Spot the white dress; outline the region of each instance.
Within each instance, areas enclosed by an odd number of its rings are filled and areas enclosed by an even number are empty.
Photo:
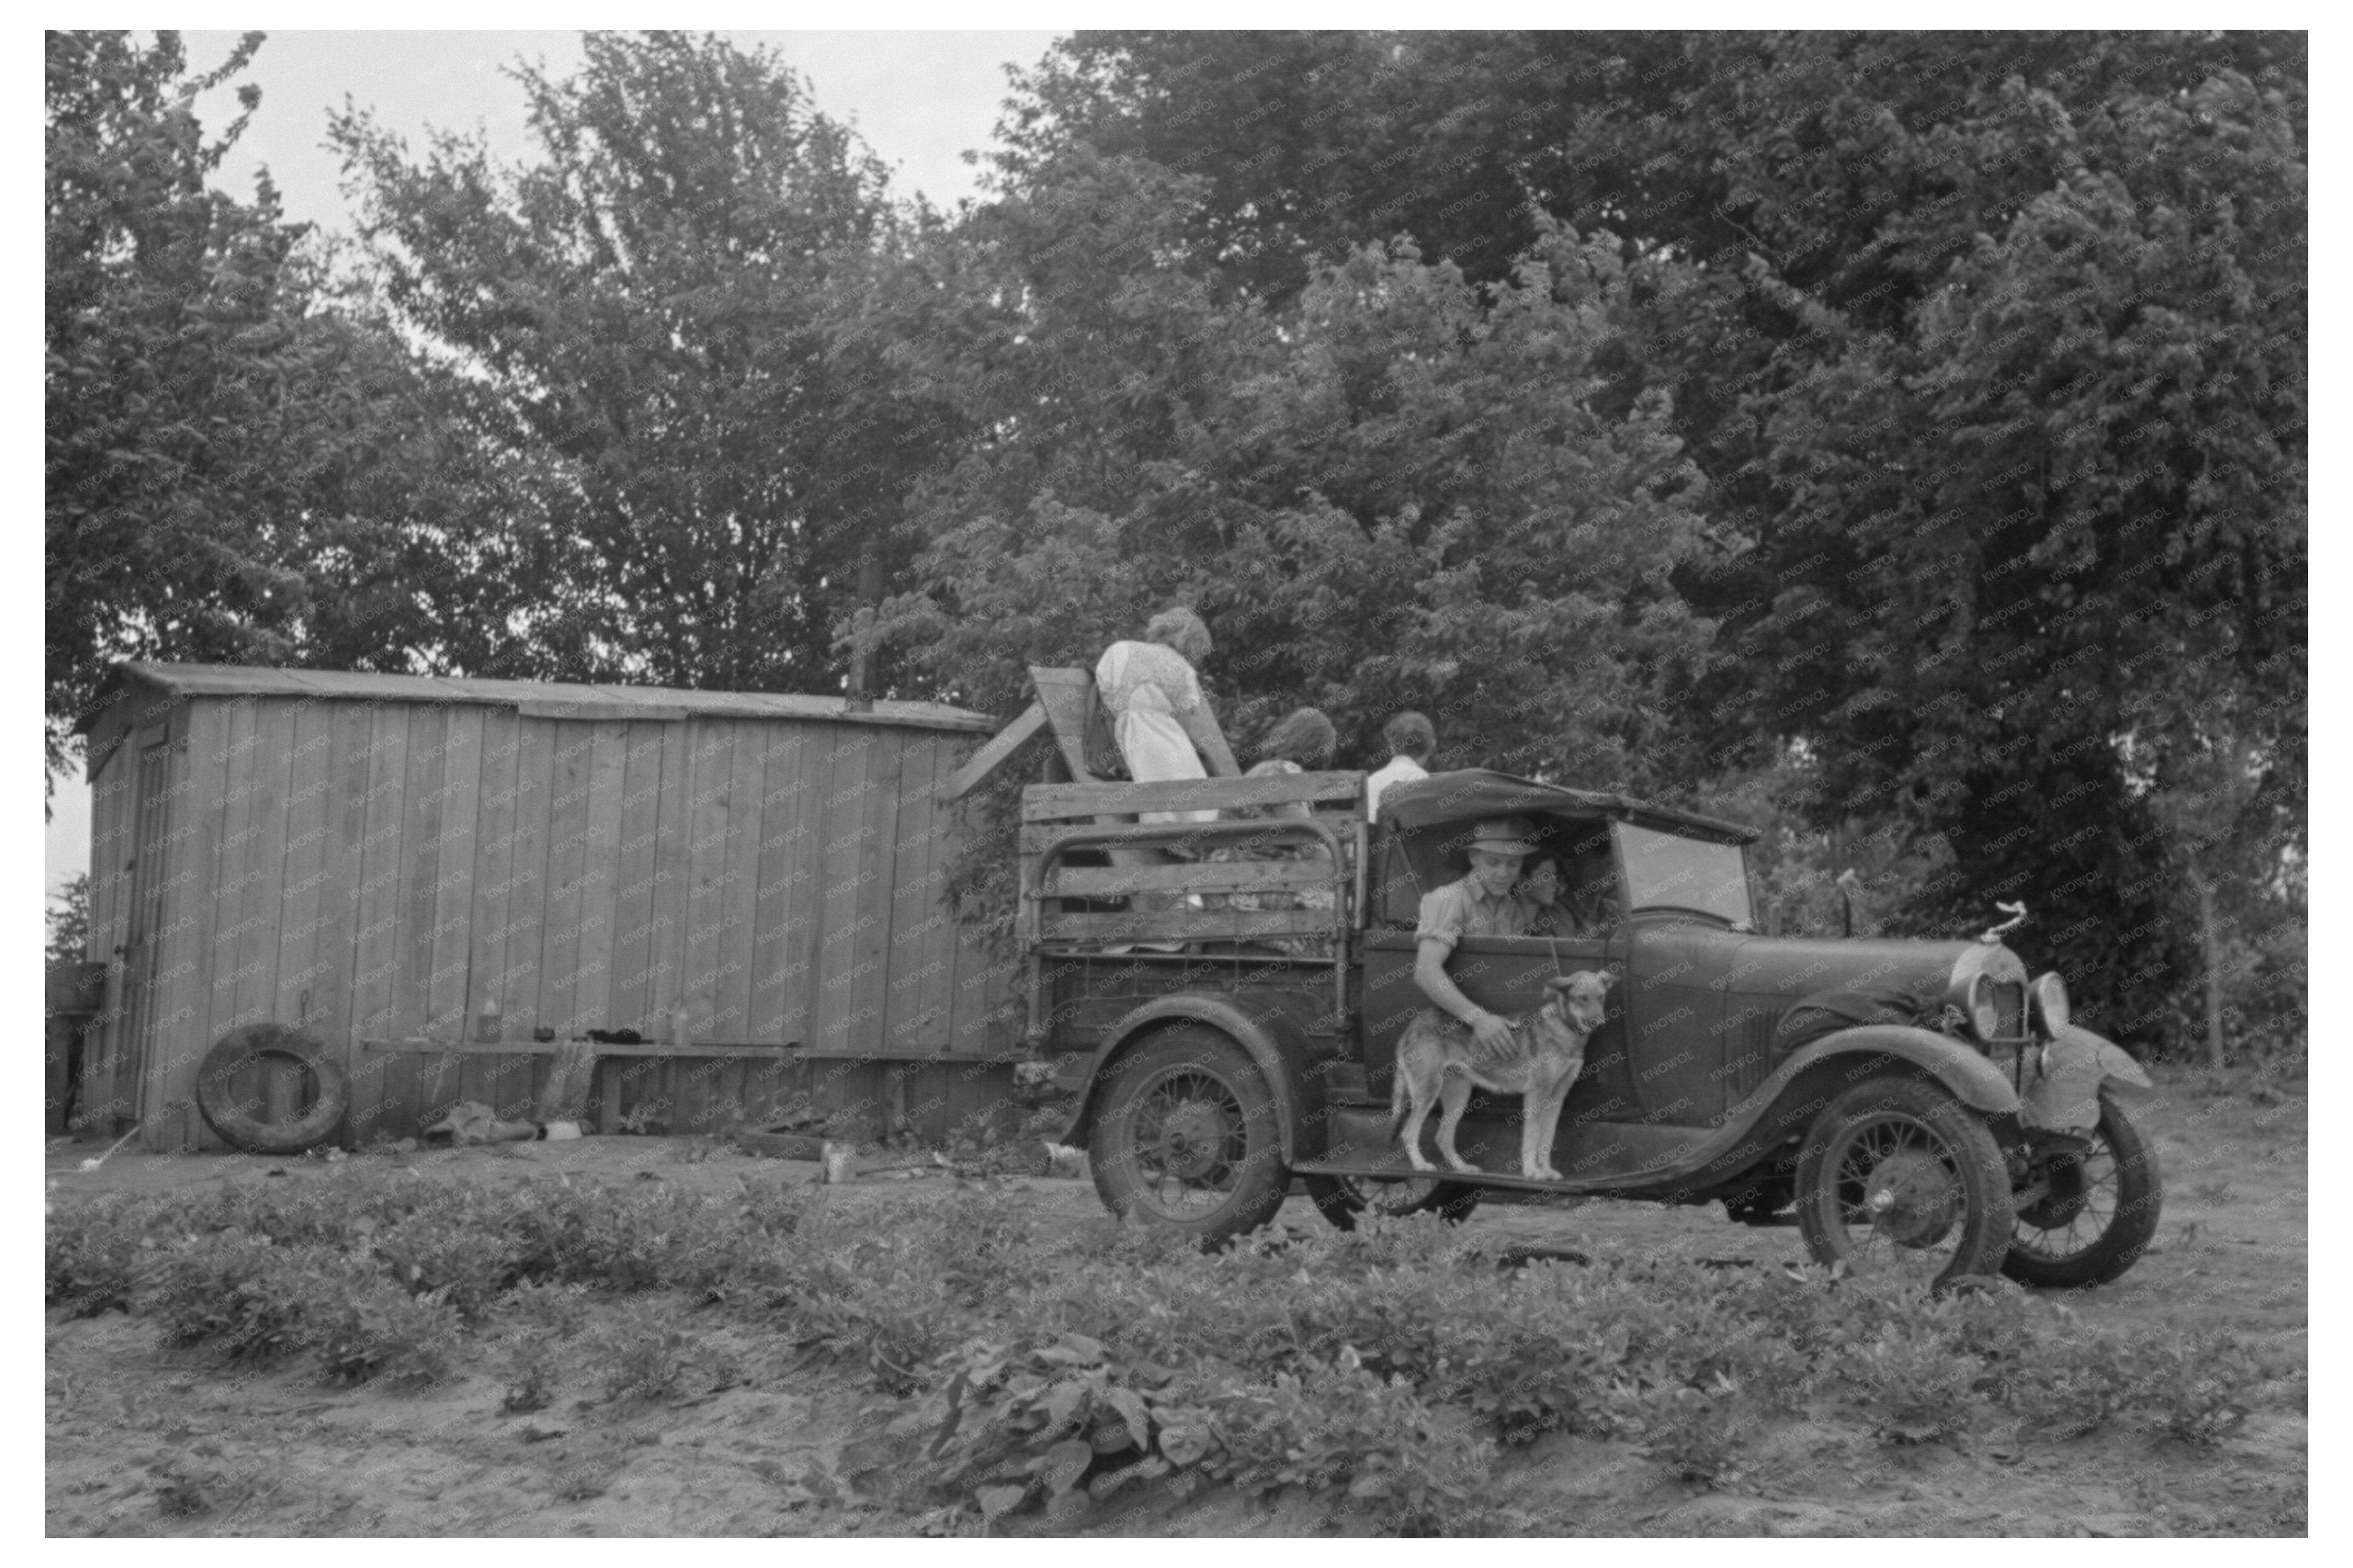
[[[1207,778],[1207,771],[1193,742],[1176,715],[1193,711],[1205,702],[1196,673],[1181,655],[1161,644],[1124,640],[1112,644],[1099,661],[1094,673],[1098,692],[1113,721],[1113,733],[1133,781],[1152,782]],[[1142,823],[1204,822],[1217,819],[1215,810],[1138,814]]]
[[[1380,795],[1393,784],[1426,779],[1430,774],[1410,757],[1398,755],[1366,778],[1367,821],[1377,820]]]

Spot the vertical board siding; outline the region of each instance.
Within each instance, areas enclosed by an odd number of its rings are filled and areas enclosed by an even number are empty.
[[[605,1064],[596,1098],[602,1120],[687,1132],[765,1118],[795,1089],[936,1138],[965,1127],[1001,1099],[985,1068],[886,1058],[998,1051],[1012,1039],[1009,1019],[982,1016],[1013,999],[1011,977],[956,920],[943,894],[958,825],[937,794],[964,749],[960,737],[881,726],[696,716],[682,721],[524,718],[506,707],[433,701],[196,697],[171,706],[155,902],[157,959],[143,1042],[120,1018],[92,1050],[84,1095],[104,1099],[119,1068],[154,1149],[212,1143],[194,1107],[195,1072],[210,1043],[233,1026],[269,1018],[304,1026],[341,1054],[353,1090],[346,1142],[409,1136],[460,1097],[525,1114],[548,1059],[530,1052],[476,1057],[357,1050],[361,1037],[470,1039],[493,1004],[504,1041],[627,1026],[660,1039],[681,1003],[692,1037],[706,1042],[786,1045],[876,1058],[799,1063],[645,1058]],[[125,736],[93,781],[92,955],[109,959],[133,936],[142,736]],[[282,1071],[248,1086],[280,1115],[307,1098]]]
[[[678,1001],[686,1007],[689,1035],[702,1041],[722,1039],[714,1027],[725,893],[724,878],[737,728],[733,722],[697,719],[687,723],[685,922]],[[686,1079],[672,1063],[653,1067],[634,1063],[640,1089],[628,1109],[640,1109],[666,1123],[699,1113],[708,1078]],[[670,1022],[666,1016],[654,1020],[654,1032],[667,1039]]]
[[[662,747],[659,791],[655,816],[655,846],[649,921],[649,975],[645,1017],[649,1022],[664,1018],[680,997],[685,950],[688,886],[690,738],[696,727],[690,721],[665,726]]]
[[[406,704],[385,704],[372,712],[361,816],[363,830],[358,845],[360,876],[352,978],[351,1028],[354,1036],[381,1037],[395,1035],[393,1000],[399,955],[399,899],[404,863],[402,831],[412,714],[423,711]],[[353,1104],[347,1124],[353,1141],[361,1145],[387,1133],[385,1107],[394,1058],[357,1052],[355,1042],[351,1073]]]
[[[205,955],[206,982],[202,1004],[205,1019],[191,1045],[199,1060],[212,1042],[243,1021],[236,1016],[243,892],[252,880],[245,858],[256,837],[251,823],[257,793],[258,722],[263,700],[247,696],[226,703],[226,749],[218,835],[205,912],[210,940],[200,943],[197,951]],[[216,1148],[224,1147],[197,1114],[192,1121],[193,1144],[184,1135],[182,1147]],[[192,1097],[195,1082],[192,1070],[187,1086]]]
[[[237,933],[233,1022],[238,1025],[267,1020],[275,1016],[277,978],[284,923],[289,812],[301,704],[297,700],[267,699],[258,701],[250,774],[250,800],[238,878],[242,889],[234,926]]]
[[[339,702],[329,705],[326,771],[331,781],[326,805],[326,830],[323,836],[319,931],[314,950],[312,992],[306,1025],[318,1032],[353,1087],[353,1113],[358,1112],[361,1062],[355,1041],[354,1012],[364,856],[375,728],[371,709],[359,703]],[[347,1116],[343,1137],[352,1142],[352,1123]]]
[[[488,710],[479,705],[450,706],[440,788],[438,868],[434,878],[424,1033],[436,1037],[462,1040],[470,1033],[472,942],[480,843],[482,755]],[[419,1058],[421,1122],[436,1121],[460,1098],[460,1058]]]
[[[334,740],[332,707],[314,700],[292,700],[293,719],[285,803],[282,881],[276,942],[278,964],[262,1016],[315,1030],[310,1014],[322,963],[321,937],[326,886],[327,842],[336,826],[330,820],[330,798],[334,784],[332,751]]]
[[[589,786],[595,725],[586,721],[552,721],[556,744],[552,764],[546,905],[544,917],[543,1017],[564,1037],[602,1022],[584,1015],[576,1004],[583,880],[586,868]]]
[[[712,1033],[719,1042],[753,1042],[753,952],[767,754],[777,735],[774,725],[747,723],[738,725],[733,767],[728,784],[728,832],[724,856],[718,979],[712,993]],[[718,1124],[746,1104],[747,1061],[736,1060],[690,1065],[714,1069],[696,1077],[679,1096],[690,1126],[700,1129]]]
[[[797,1043],[807,1038],[798,1031],[806,990],[806,928],[814,919],[807,911],[808,890],[813,885],[805,809],[809,794],[803,770],[812,726],[782,726],[772,735],[764,769],[752,954],[753,979],[749,1040],[757,1043]]]
[[[633,1024],[652,1015],[652,926],[659,818],[666,732],[676,726],[652,721],[633,721],[628,726],[616,892],[612,1006],[614,1019]]]
[[[904,733],[893,730],[875,737],[874,759],[858,816],[861,831],[855,937],[846,956],[850,963],[850,1010],[843,1048],[881,1049],[887,1042],[888,963],[895,887],[893,857],[898,837],[899,797],[905,749]]]
[[[938,982],[952,966],[950,942],[933,879],[935,862],[945,864],[935,795],[946,749],[927,737],[909,742],[902,762],[890,919],[885,1043],[892,1050],[937,1050],[947,1045],[946,1016]]]
[[[817,924],[808,935],[813,1016],[803,1040],[816,1048],[835,1052],[849,1048],[850,983],[858,932],[856,928],[865,826],[863,813],[874,750],[873,737],[862,731],[835,736],[824,752],[826,785],[818,801],[816,851],[822,856]]]
[[[617,858],[620,845],[628,725],[613,720],[594,722],[580,909],[579,962],[575,987],[575,1005],[596,1026],[630,1027],[635,1021],[617,1016],[614,1010],[615,907],[618,879]]]
[[[511,1041],[517,1037],[508,1012],[513,1005],[506,972],[506,951],[514,898],[515,818],[521,746],[518,714],[508,709],[486,710],[481,745],[473,904],[469,931],[470,1017],[461,1021],[459,1038],[475,1038],[472,1018],[486,1011],[497,1011],[501,1038]],[[464,1099],[496,1106],[498,1068],[502,1058],[469,1056],[463,1063],[459,1093]]]
[[[103,1135],[111,1134],[117,1116],[129,1117],[134,1100],[129,1077],[138,1058],[129,1036],[133,1016],[132,978],[128,963],[139,825],[138,791],[142,748],[135,731],[125,734],[100,769],[93,786],[93,840],[91,860],[92,930],[86,958],[110,963],[106,1011],[89,1041],[77,1102],[77,1122]]]
[[[209,1043],[213,919],[228,770],[229,705],[216,701],[190,701],[174,712],[175,727],[185,739],[185,756],[175,759],[170,827],[164,833],[164,919],[157,932],[159,966],[154,987],[151,1052],[139,1107],[149,1148],[185,1151],[198,1146],[200,1120],[193,1098],[195,1071]]]
[[[452,715],[449,704],[417,704],[411,716],[399,826],[401,867],[396,911],[396,958],[388,1033],[403,1038],[431,1033],[431,990],[442,828],[447,800],[445,782]],[[438,1063],[405,1053],[385,1058],[380,1122],[385,1135],[396,1139],[412,1135],[420,1120],[422,1081]]]
[[[550,890],[549,866],[553,801],[555,790],[557,739],[555,724],[543,719],[519,719],[518,723],[511,907],[502,966],[508,1009],[507,1028],[521,1039],[543,1024],[554,1029],[556,1021],[545,983],[545,918]],[[491,1102],[501,1117],[521,1117],[533,1101],[536,1092],[533,1057],[501,1058],[493,1066]]]

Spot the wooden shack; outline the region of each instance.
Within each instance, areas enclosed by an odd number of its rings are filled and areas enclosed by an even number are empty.
[[[86,1038],[77,1124],[162,1151],[218,1146],[193,1101],[197,1065],[227,1030],[259,1020],[297,1025],[326,1042],[351,1079],[344,1145],[414,1135],[459,1099],[527,1115],[561,1041],[597,1030],[642,1036],[610,1047],[597,1068],[593,1118],[604,1129],[683,1132],[760,1119],[800,1090],[827,1109],[871,1110],[878,1125],[941,1137],[1005,1099],[1018,1039],[1014,968],[997,967],[942,898],[955,829],[944,786],[989,721],[955,708],[919,702],[132,662],[84,727],[93,795],[91,959],[108,964],[105,1003]],[[268,1091],[291,1102],[309,1074]]]

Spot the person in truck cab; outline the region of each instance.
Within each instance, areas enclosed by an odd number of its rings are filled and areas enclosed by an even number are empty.
[[[1442,1012],[1470,1026],[1482,1051],[1500,1060],[1515,1048],[1506,1020],[1470,1001],[1446,972],[1447,960],[1465,936],[1514,936],[1532,933],[1541,912],[1535,902],[1516,889],[1522,865],[1535,850],[1533,826],[1517,816],[1482,821],[1474,827],[1468,853],[1470,869],[1464,877],[1424,895],[1419,905],[1414,979],[1426,998]]]

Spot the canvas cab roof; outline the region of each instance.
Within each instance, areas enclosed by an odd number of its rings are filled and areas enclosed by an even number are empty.
[[[1534,814],[1575,817],[1623,819],[1666,831],[1721,842],[1746,844],[1759,837],[1757,828],[1610,793],[1587,791],[1545,784],[1490,770],[1472,769],[1434,773],[1424,779],[1394,785],[1384,792],[1379,802],[1382,818],[1409,831],[1514,815]]]

